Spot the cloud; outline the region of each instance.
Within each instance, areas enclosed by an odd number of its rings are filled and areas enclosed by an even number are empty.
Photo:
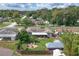
[[[41,8],[39,9],[44,8],[50,8],[48,9],[53,8],[50,6],[52,5],[47,3],[43,4],[42,3],[40,4],[36,4],[38,9]]]
[[[63,8],[68,6],[73,5],[79,6],[79,3],[0,3],[0,9],[8,9],[21,10],[35,10],[45,8],[51,9],[56,7],[59,8]]]

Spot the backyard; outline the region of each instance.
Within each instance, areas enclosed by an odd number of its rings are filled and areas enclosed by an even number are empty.
[[[27,44],[23,44],[22,46],[25,51],[45,51],[48,49],[45,47],[45,44],[49,42],[53,42],[53,39],[52,38],[46,39],[48,38],[44,39],[38,39],[38,42],[35,44],[39,47],[34,48],[30,48],[27,50]],[[13,50],[14,53],[14,55],[17,50],[16,46],[17,46],[16,42],[17,44],[17,40],[15,41],[0,41],[0,47],[12,49],[10,50]],[[16,55],[18,55],[17,53]],[[39,56],[39,53],[38,54]]]
[[[12,41],[0,41],[0,47],[11,49],[13,51],[14,55],[52,55],[48,50],[45,45],[45,44],[49,42],[53,42],[54,40],[54,38],[42,38],[38,39],[37,37],[37,41],[39,41],[34,44],[38,46],[35,48],[29,48],[27,47],[27,43],[23,44],[22,45],[22,49],[21,50],[17,50],[17,44],[15,44],[19,41],[18,40]],[[77,34],[69,33],[65,33],[61,35],[60,36],[61,40],[64,44],[64,52],[65,54],[70,56],[71,55],[79,55],[78,49],[79,49],[78,45],[79,46],[78,40],[79,42],[78,38],[79,40],[79,35]],[[15,53],[18,52],[17,54]]]

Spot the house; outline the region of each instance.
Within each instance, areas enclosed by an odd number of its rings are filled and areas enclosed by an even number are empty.
[[[0,22],[3,22],[5,19],[2,17],[0,17]]]
[[[65,32],[70,32],[75,33],[79,33],[79,27],[52,27],[53,29],[60,33]]]
[[[17,31],[15,28],[2,28],[4,29],[0,29],[0,38],[3,38],[0,40],[6,39],[4,40],[8,39],[15,40],[16,39]]]
[[[0,17],[0,22],[4,22],[6,20],[11,18],[8,17]]]
[[[52,37],[52,32],[49,28],[45,28],[35,27],[28,27],[26,30],[27,32],[34,36],[41,37]]]
[[[30,18],[30,20],[31,20],[33,24],[38,25],[44,24],[45,21],[41,18],[34,19]]]

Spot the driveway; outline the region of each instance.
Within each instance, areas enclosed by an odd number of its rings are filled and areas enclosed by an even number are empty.
[[[0,56],[12,56],[13,54],[12,50],[11,50],[7,48],[0,48]]]

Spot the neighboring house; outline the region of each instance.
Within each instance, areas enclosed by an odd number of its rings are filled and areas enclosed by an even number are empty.
[[[11,19],[9,17],[5,17],[4,19],[4,17],[0,17],[0,22],[4,22],[6,20]]]
[[[45,28],[35,27],[28,27],[26,30],[27,32],[34,36],[41,37],[52,37],[52,32],[49,28]]]
[[[32,23],[36,25],[39,25],[44,24],[44,20],[40,18],[36,18],[38,19],[31,19]]]
[[[0,39],[1,37],[3,41],[4,38],[6,40],[8,38],[12,40],[15,40],[16,38],[17,32],[15,28],[3,28],[5,29],[0,29]]]
[[[4,21],[5,19],[2,17],[0,17],[0,22]]]
[[[79,27],[51,27],[53,28],[58,32],[70,32],[75,33],[79,33]]]

